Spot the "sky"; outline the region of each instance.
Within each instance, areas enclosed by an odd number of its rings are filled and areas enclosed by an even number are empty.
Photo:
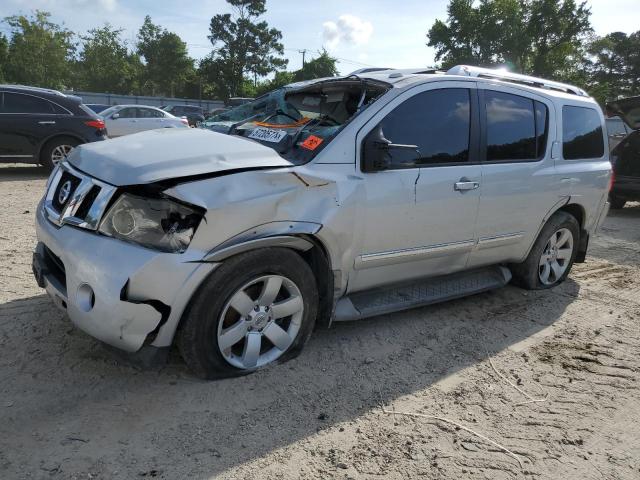
[[[267,0],[267,14],[263,17],[270,25],[282,31],[284,47],[290,70],[301,68],[302,60],[300,50],[307,49],[307,59],[314,58],[323,47],[339,59],[338,68],[343,75],[362,67],[375,66],[398,68],[430,66],[434,65],[434,50],[426,46],[426,33],[436,19],[445,20],[448,0],[326,0],[311,2],[296,0]],[[0,5],[0,18],[12,15],[29,13],[36,9],[50,11],[55,22],[63,23],[71,30],[81,33],[108,22],[125,30],[123,36],[132,44],[146,14],[151,15],[154,22],[180,35],[194,58],[200,59],[210,53],[211,45],[207,38],[210,19],[213,15],[231,11],[225,0],[199,0],[195,1],[155,0],[1,0]],[[591,22],[597,34],[603,35],[612,31],[632,32],[640,29],[640,0],[586,0],[592,11]],[[7,24],[0,24],[0,32],[8,33]]]

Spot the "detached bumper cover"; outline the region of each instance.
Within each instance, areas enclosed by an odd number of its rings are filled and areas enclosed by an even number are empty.
[[[36,215],[36,229],[39,242],[33,257],[33,271],[39,285],[44,288],[58,306],[66,311],[72,322],[82,330],[98,339],[123,350],[133,352],[141,348],[150,333],[155,331],[161,323],[169,329],[164,332],[157,332],[156,338],[163,337],[163,344],[154,346],[166,346],[170,344],[179,318],[194,290],[194,286],[214,267],[197,263],[190,263],[184,255],[160,253],[70,226],[57,227],[47,220],[40,205]],[[158,308],[158,304],[164,305],[169,308]]]

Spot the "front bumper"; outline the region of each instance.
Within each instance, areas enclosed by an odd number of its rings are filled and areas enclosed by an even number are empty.
[[[38,243],[33,259],[33,270],[39,285],[45,289],[57,306],[66,311],[72,322],[85,332],[113,346],[129,352],[137,351],[146,343],[160,348],[170,345],[182,312],[200,283],[217,265],[198,262],[187,254],[172,254],[157,252],[68,225],[58,227],[46,219],[42,203],[37,207],[36,228]]]

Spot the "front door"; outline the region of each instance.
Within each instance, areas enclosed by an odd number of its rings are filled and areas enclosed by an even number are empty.
[[[389,169],[372,173],[363,173],[366,196],[364,208],[364,229],[360,255],[356,259],[354,279],[350,279],[350,291],[362,290],[377,285],[448,273],[464,269],[470,252],[475,242],[475,225],[481,187],[481,168],[477,161],[478,137],[478,115],[475,82],[444,82],[423,85],[405,92],[381,109],[359,134],[359,146],[373,130],[381,127],[385,138],[394,144],[403,144],[405,148],[389,149]],[[415,145],[415,150],[405,147]]]

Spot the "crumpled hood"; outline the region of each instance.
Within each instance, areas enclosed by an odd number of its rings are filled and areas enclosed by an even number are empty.
[[[73,150],[67,159],[73,166],[96,178],[113,185],[120,186],[152,183],[157,181],[251,168],[285,167],[293,165],[279,156],[274,150],[251,140],[201,129],[159,129],[139,133],[105,141],[85,144]]]

